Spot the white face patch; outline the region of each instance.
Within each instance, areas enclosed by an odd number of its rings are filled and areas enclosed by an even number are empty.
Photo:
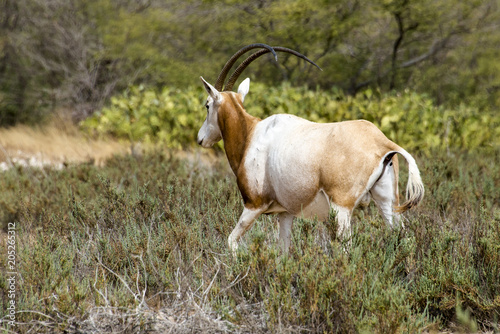
[[[210,147],[222,139],[222,135],[218,123],[218,109],[221,103],[216,103],[213,98],[209,96],[205,105],[207,112],[207,116],[203,124],[198,133],[197,137],[197,141],[199,145],[206,148]],[[220,100],[223,100],[222,95]]]
[[[205,104],[205,108],[207,109],[207,116],[203,124],[198,133],[197,140],[198,144],[204,147],[209,147],[222,139],[222,135],[218,123],[218,110],[224,99],[221,93],[214,87],[206,81],[201,77],[200,77],[206,91],[209,95]]]

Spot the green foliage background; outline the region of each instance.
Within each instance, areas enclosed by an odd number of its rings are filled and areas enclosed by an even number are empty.
[[[271,87],[261,84],[251,84],[250,92],[245,101],[249,114],[262,118],[279,113],[290,113],[317,122],[329,122],[359,119],[365,119],[373,122],[391,139],[411,152],[419,151],[429,155],[437,150],[445,151],[454,150],[492,152],[500,150],[500,113],[481,110],[462,103],[453,109],[435,105],[430,97],[407,90],[400,93],[381,93],[377,91],[368,90],[354,97],[344,94],[339,90],[326,91],[319,89],[311,90],[306,87],[294,87],[287,83]],[[149,143],[155,143],[174,148],[188,148],[196,145],[196,135],[207,113],[202,106],[207,93],[200,87],[190,87],[186,89],[165,88],[158,90],[134,86],[127,90],[123,94],[112,98],[110,105],[83,122],[82,126],[88,131],[103,135],[110,135],[134,141],[142,140]]]
[[[280,54],[277,65],[270,57],[263,57],[254,63],[248,74],[271,87],[286,81],[298,86],[319,87],[329,92],[334,86],[348,95],[356,95],[367,89],[384,93],[408,89],[426,95],[436,103],[452,110],[464,104],[482,110],[497,111],[500,106],[500,31],[497,26],[500,19],[499,0],[415,0],[344,0],[324,1],[302,0],[230,0],[218,1],[196,0],[183,1],[75,0],[5,0],[0,3],[0,125],[6,126],[21,122],[37,122],[56,111],[80,121],[110,102],[110,98],[131,86],[142,85],[160,90],[164,87],[184,88],[196,85],[200,74],[212,82],[227,59],[241,46],[258,42],[295,49],[317,62],[325,70],[320,74],[312,67],[286,54]]]

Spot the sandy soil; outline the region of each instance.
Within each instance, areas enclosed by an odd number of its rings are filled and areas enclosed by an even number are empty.
[[[106,159],[115,154],[121,154],[130,153],[130,147],[126,143],[110,140],[93,139],[89,138],[83,134],[73,125],[59,125],[53,124],[42,127],[36,128],[25,126],[18,126],[6,129],[0,129],[0,171],[5,170],[15,165],[36,167],[51,166],[55,168],[62,168],[66,163],[91,162],[97,165],[101,165]]]

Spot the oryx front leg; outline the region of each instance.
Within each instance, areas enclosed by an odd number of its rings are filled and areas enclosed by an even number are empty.
[[[247,230],[249,230],[258,216],[265,211],[265,208],[251,209],[244,207],[243,211],[236,226],[233,230],[228,238],[228,242],[229,246],[233,253],[233,255],[236,255],[236,251],[238,247],[238,242],[240,238],[244,235]]]
[[[278,215],[279,223],[279,239],[280,245],[283,251],[283,253],[288,253],[290,245],[291,239],[291,231],[293,223],[293,218],[295,217],[291,214],[287,212],[283,212]]]
[[[333,205],[333,208],[337,215],[338,228],[337,232],[337,236],[342,239],[346,240],[350,239],[351,235],[351,226],[350,219],[351,221],[352,210],[345,208]]]

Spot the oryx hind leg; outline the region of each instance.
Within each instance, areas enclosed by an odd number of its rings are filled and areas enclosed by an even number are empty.
[[[294,215],[287,212],[283,212],[278,215],[279,225],[279,242],[282,249],[284,253],[288,253],[290,245],[291,239],[291,232],[293,223]]]
[[[399,204],[397,192],[397,173],[395,170],[395,165],[397,165],[397,159],[393,159],[389,161],[383,170],[383,173],[371,189],[370,193],[376,205],[379,209],[382,215],[384,220],[388,226],[393,227],[399,225],[400,221],[400,217],[398,213],[394,211],[394,206]]]

